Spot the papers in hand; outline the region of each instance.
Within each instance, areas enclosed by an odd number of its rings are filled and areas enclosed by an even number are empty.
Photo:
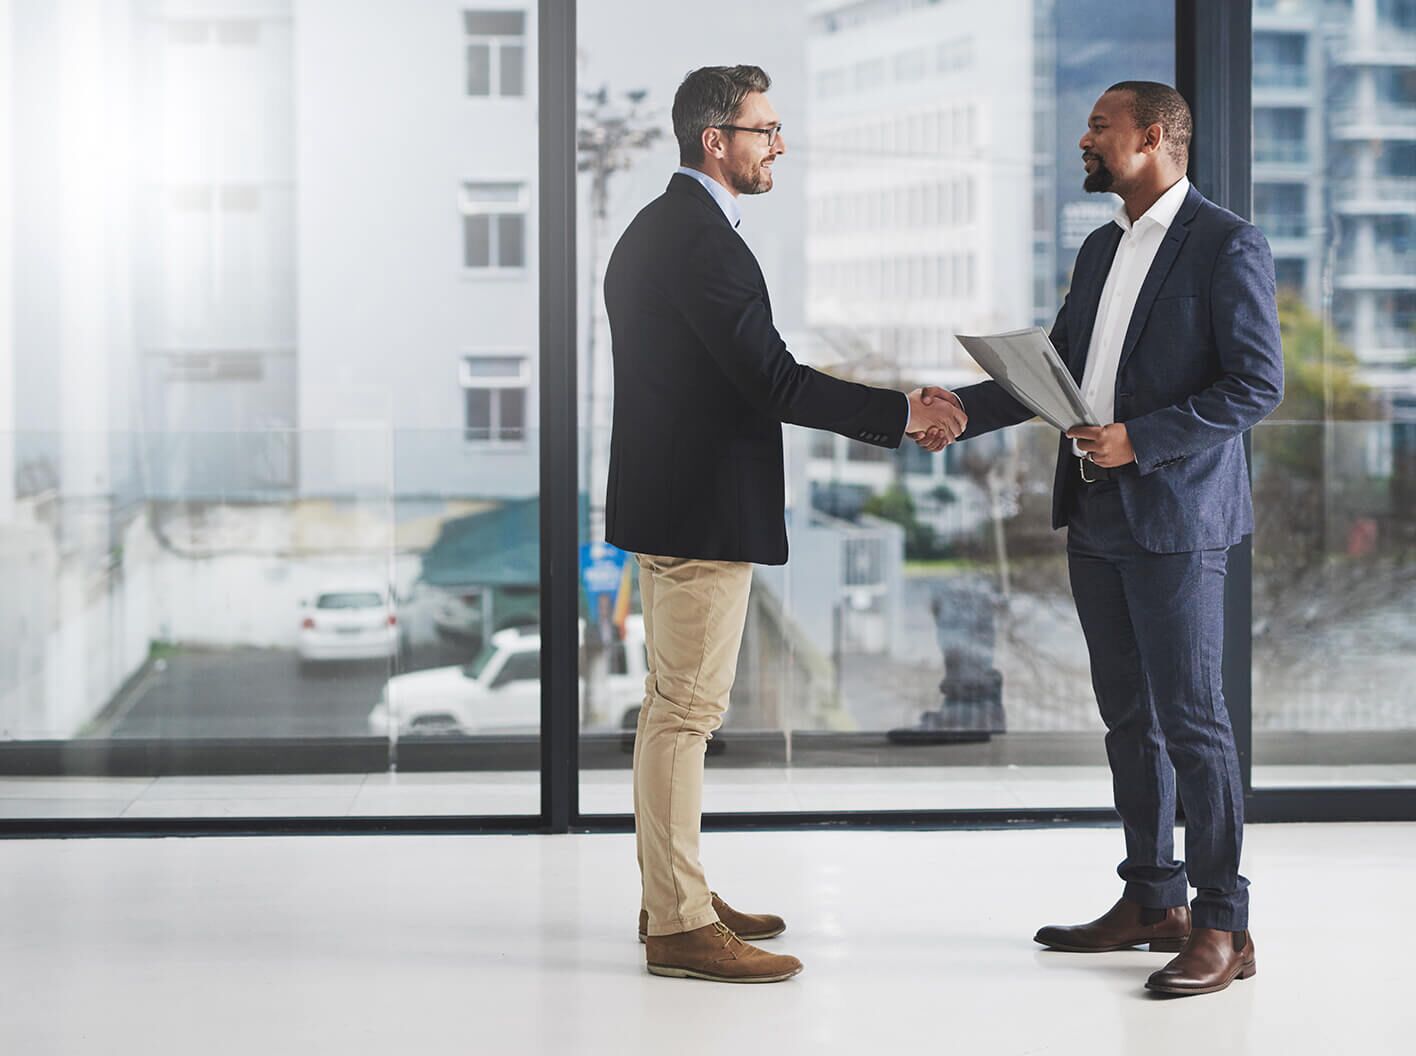
[[[956,335],[957,339],[980,367],[1013,397],[1058,429],[1064,432],[1077,425],[1101,424],[1083,399],[1071,374],[1060,358],[1043,329],[1033,328],[992,335],[978,336]]]

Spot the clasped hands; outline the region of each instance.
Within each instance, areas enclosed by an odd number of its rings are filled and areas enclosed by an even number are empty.
[[[920,447],[932,452],[937,452],[958,438],[967,427],[967,416],[960,401],[951,391],[935,386],[928,386],[908,392],[909,406],[909,419],[905,431]]]

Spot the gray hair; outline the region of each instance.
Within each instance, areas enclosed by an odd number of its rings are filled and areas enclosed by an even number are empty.
[[[736,119],[747,96],[755,92],[765,92],[770,88],[771,78],[759,67],[747,65],[729,67],[701,67],[690,72],[676,91],[672,108],[673,129],[680,148],[680,163],[693,166],[703,160],[702,134],[708,128],[731,123]]]

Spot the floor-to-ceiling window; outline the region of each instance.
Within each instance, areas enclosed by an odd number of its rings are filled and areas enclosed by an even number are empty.
[[[0,817],[102,817],[537,815],[539,792],[540,656],[536,6],[524,0],[134,2],[14,0],[1,5],[0,269],[0,435]]]
[[[787,145],[770,194],[742,198],[741,234],[763,264],[776,324],[796,358],[843,377],[904,391],[925,383],[957,387],[982,378],[954,336],[1052,324],[1081,240],[1113,215],[1116,198],[1084,193],[1078,141],[1096,97],[1118,79],[1174,80],[1174,6],[1164,0],[1131,6],[1120,21],[1112,4],[1073,0],[990,3],[728,3],[712,13],[634,0],[579,5],[581,376],[580,428],[588,628],[582,660],[580,809],[588,814],[629,812],[629,745],[643,689],[643,642],[632,558],[601,546],[611,410],[611,353],[600,283],[606,257],[627,224],[666,184],[678,161],[669,108],[684,73],[697,66],[753,63],[766,69]],[[784,567],[757,567],[731,708],[709,751],[708,811],[828,811],[1108,807],[1112,795],[1081,634],[1067,585],[1063,538],[1049,529],[1056,432],[1036,423],[928,455],[910,444],[896,452],[787,426],[785,440],[791,561]]]
[[[568,49],[546,68],[576,69],[575,193],[575,260],[578,340],[545,343],[538,137],[568,99],[539,100],[537,6],[528,0],[208,3],[0,1],[0,424],[0,820],[516,815],[531,827],[542,807],[543,614],[545,570],[541,484],[548,471],[579,537],[578,680],[551,709],[579,726],[578,807],[587,820],[629,811],[629,735],[642,692],[642,631],[631,559],[601,545],[611,386],[600,274],[618,234],[677,164],[668,108],[683,73],[700,64],[751,62],[768,69],[788,146],[772,194],[744,201],[742,234],[764,265],[779,328],[800,360],[877,386],[961,385],[978,378],[952,335],[1051,322],[1080,242],[1115,206],[1081,191],[1076,141],[1093,98],[1119,78],[1176,79],[1177,36],[1214,3],[1113,5],[1077,0],[740,4],[704,13],[629,0],[546,7]],[[1257,0],[1252,33],[1252,214],[1275,248],[1289,399],[1252,437],[1258,532],[1235,581],[1252,604],[1252,724],[1243,698],[1259,816],[1268,790],[1416,784],[1416,725],[1410,695],[1416,400],[1412,254],[1416,15],[1400,0]],[[1110,783],[1059,538],[1046,524],[1055,436],[1036,423],[931,456],[786,429],[790,565],[757,569],[733,707],[712,749],[706,808],[719,812],[1105,809]],[[576,459],[558,441],[543,459],[540,374],[550,356],[578,367]],[[1203,70],[1216,40],[1178,41]]]
[[[1288,385],[1282,408],[1252,434],[1256,519],[1253,584],[1253,786],[1412,785],[1416,774],[1416,563],[1416,245],[1416,5],[1393,0],[1259,0],[1253,6],[1253,217],[1274,248]]]

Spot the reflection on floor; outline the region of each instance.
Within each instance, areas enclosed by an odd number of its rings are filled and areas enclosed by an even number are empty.
[[[536,814],[540,808],[539,774],[533,771],[506,772],[132,778],[0,778],[0,818],[144,818],[418,816]],[[704,808],[711,812],[1039,809],[1107,807],[1112,803],[1109,772],[1099,767],[1034,766],[972,767],[896,767],[708,769]],[[1275,766],[1255,768],[1255,787],[1416,786],[1416,764],[1344,766]],[[580,809],[587,814],[628,814],[633,808],[628,770],[584,771],[580,784]]]
[[[637,899],[633,840],[629,836],[403,837],[21,841],[0,844],[0,1031],[6,1053],[166,1056],[276,1054],[615,1054],[831,1053],[1084,1054],[1382,1054],[1409,1052],[1416,1029],[1405,946],[1394,940],[1416,869],[1416,825],[1251,826],[1246,849],[1259,972],[1218,995],[1172,1000],[1150,998],[1141,985],[1168,955],[1137,951],[1088,956],[1044,952],[1029,941],[1038,924],[1085,919],[1117,895],[1118,830],[1078,828],[1022,831],[725,833],[705,836],[704,856],[713,885],[743,909],[782,912],[789,930],[770,946],[803,958],[805,972],[776,986],[734,987],[648,976],[633,930]]]

